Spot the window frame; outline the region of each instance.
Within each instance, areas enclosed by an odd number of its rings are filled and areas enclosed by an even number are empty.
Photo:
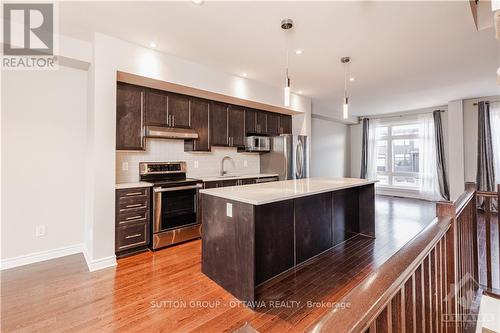
[[[404,172],[400,171],[398,172],[394,171],[394,163],[393,141],[398,140],[421,140],[420,128],[419,129],[419,133],[414,134],[394,135],[393,132],[393,127],[404,125],[416,125],[420,127],[419,119],[411,119],[383,122],[377,123],[375,130],[376,130],[380,127],[387,127],[387,134],[379,136],[375,135],[376,149],[378,149],[378,141],[386,141],[386,171],[378,171],[378,163],[376,167],[376,176],[383,176],[387,177],[388,183],[386,184],[377,183],[377,188],[381,189],[385,192],[398,192],[419,193],[419,186],[399,186],[394,184],[394,177],[411,177],[419,179],[420,173],[418,172]],[[419,151],[419,165],[421,165],[420,159],[422,158]]]

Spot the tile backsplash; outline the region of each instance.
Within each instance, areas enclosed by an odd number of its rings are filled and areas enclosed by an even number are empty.
[[[135,182],[139,181],[139,162],[165,162],[184,161],[187,163],[188,177],[205,176],[215,176],[219,174],[221,161],[224,156],[232,157],[232,161],[225,161],[225,170],[230,174],[250,174],[259,173],[260,169],[260,161],[258,153],[237,153],[236,148],[222,147],[213,147],[211,152],[184,152],[184,144],[183,140],[158,139],[147,139],[146,147],[146,151],[135,152],[131,151],[122,152],[116,151],[116,183],[120,183]],[[197,161],[198,167],[194,168]]]

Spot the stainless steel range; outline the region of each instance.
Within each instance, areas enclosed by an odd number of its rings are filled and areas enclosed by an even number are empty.
[[[186,178],[186,162],[142,162],[139,164],[141,181],[145,181],[153,183],[153,222],[152,220],[153,227],[152,248],[156,249],[193,239],[201,237],[201,224],[198,212],[199,202],[199,189],[203,187],[203,182],[199,180]]]

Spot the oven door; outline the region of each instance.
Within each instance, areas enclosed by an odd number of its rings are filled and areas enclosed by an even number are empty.
[[[198,195],[198,190],[203,186],[200,184],[194,184],[196,185],[191,185],[175,187],[168,187],[164,188],[160,187],[154,187],[153,216],[154,220],[153,225],[153,232],[157,233],[173,229],[176,229],[191,225],[198,223],[197,217]]]

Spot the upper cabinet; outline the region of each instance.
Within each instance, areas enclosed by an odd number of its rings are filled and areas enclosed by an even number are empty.
[[[256,134],[263,134],[263,135],[267,134],[267,113],[262,111],[256,111]]]
[[[280,123],[279,125],[280,119],[280,115],[276,113],[267,113],[267,131],[266,133],[271,136],[275,136],[281,134],[280,131]]]
[[[245,111],[243,108],[235,106],[230,106],[228,110],[228,116],[229,146],[235,147],[239,147],[244,148],[245,146]]]
[[[187,96],[169,93],[151,89],[147,89],[146,93],[145,114],[145,124],[152,126],[172,127],[181,128],[190,128],[191,126],[190,122],[189,97]]]
[[[145,150],[145,146],[143,122],[143,117],[145,92],[144,88],[128,84],[117,82],[116,121],[116,150]]]
[[[216,102],[211,102],[210,107],[210,128],[211,146],[229,146],[228,123],[228,105]]]
[[[185,139],[185,151],[210,151],[212,146],[224,146],[235,147],[239,150],[245,147],[247,135],[265,135],[274,136],[282,134],[292,134],[292,118],[288,115],[247,108],[164,91],[118,82],[117,89],[116,150],[145,150],[145,126],[173,127],[177,128],[192,129],[198,133],[198,139]]]
[[[170,118],[170,126],[178,128],[191,128],[190,120],[189,97],[184,95],[175,94],[169,93],[168,98],[168,114]]]
[[[166,92],[149,89],[146,90],[145,105],[145,124],[153,126],[169,126],[168,103],[168,96]]]
[[[184,147],[185,151],[210,151],[209,124],[210,102],[196,98],[192,98],[190,101],[191,125],[193,130],[197,132],[199,137],[198,139],[190,140],[185,140]]]
[[[290,115],[285,115],[281,114],[280,116],[279,114],[280,133],[281,134],[292,134],[292,116]]]

